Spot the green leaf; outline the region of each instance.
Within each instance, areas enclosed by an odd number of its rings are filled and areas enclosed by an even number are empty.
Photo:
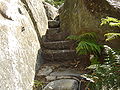
[[[103,35],[107,37],[106,41],[109,41],[114,39],[120,37],[120,33],[106,33],[108,34]]]

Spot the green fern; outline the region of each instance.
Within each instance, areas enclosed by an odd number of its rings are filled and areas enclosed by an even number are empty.
[[[75,40],[79,42],[80,41],[89,41],[93,42],[91,41],[96,42],[97,38],[97,36],[95,32],[91,32],[89,33],[85,33],[78,36],[72,35],[67,37],[67,39]]]
[[[76,48],[77,53],[80,54],[87,54],[88,53],[96,55],[94,54],[100,54],[101,49],[99,45],[95,43],[87,41],[83,41],[79,42],[78,46]]]
[[[92,54],[97,55],[95,54],[100,54],[101,50],[101,46],[98,44],[97,43],[97,35],[93,32],[89,33],[87,33],[77,36],[73,35],[68,37],[67,39],[76,40],[78,44],[77,43],[76,51],[79,55],[82,54]]]
[[[102,18],[101,21],[102,21],[101,25],[108,24],[111,26],[116,26],[120,27],[120,20],[119,20],[115,18],[109,17],[105,17],[107,18]]]
[[[116,26],[120,28],[120,20],[119,20],[115,18],[109,17],[107,17],[100,20],[102,21],[101,25],[107,24],[111,26]],[[108,34],[103,35],[107,37],[106,40],[107,41],[113,40],[114,39],[120,36],[120,33],[106,33]]]
[[[106,41],[109,41],[114,39],[120,37],[120,33],[106,33],[108,34],[103,35],[107,37]]]

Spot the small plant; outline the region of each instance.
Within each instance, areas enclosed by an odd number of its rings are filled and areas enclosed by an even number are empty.
[[[120,20],[119,20],[115,18],[109,17],[107,17],[100,20],[102,21],[101,25],[107,24],[113,27],[114,26],[119,27],[120,29]],[[120,37],[120,33],[108,33],[104,35],[107,37],[106,41],[109,41],[114,39]]]
[[[97,41],[97,37],[96,33],[92,32],[88,33],[85,33],[78,36],[72,35],[68,37],[68,39],[75,40],[77,44],[76,51],[80,56],[81,54],[88,55],[94,55],[94,59],[91,60],[92,65],[94,63],[98,63],[97,58],[98,60],[99,55],[101,54],[102,46],[103,45],[98,44]]]
[[[37,80],[34,80],[34,87],[42,87],[43,85],[43,83]]]
[[[95,54],[93,55],[98,54],[102,53],[101,52],[101,44],[100,46],[97,42],[97,37],[95,33],[93,32],[89,33],[87,33],[77,36],[73,35],[68,37],[68,39],[75,40],[76,40],[77,44],[76,50],[78,54],[89,54],[87,53],[91,54]]]

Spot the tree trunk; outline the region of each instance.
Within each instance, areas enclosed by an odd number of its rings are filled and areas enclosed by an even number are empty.
[[[115,27],[115,28],[107,26],[108,25],[102,26],[100,26],[101,20],[101,18],[105,18],[107,16],[114,17],[120,19],[120,9],[119,4],[120,6],[120,1],[118,0],[65,0],[64,6],[60,9],[60,15],[61,25],[61,29],[71,35],[72,34],[79,35],[83,33],[90,32],[96,32],[100,38],[100,42],[105,43],[107,42],[103,42],[105,38],[104,39],[104,34],[108,32],[112,32],[114,30],[118,30],[115,32],[119,32],[118,28]],[[120,48],[120,40],[115,40],[112,42],[106,43],[109,45],[116,48]]]

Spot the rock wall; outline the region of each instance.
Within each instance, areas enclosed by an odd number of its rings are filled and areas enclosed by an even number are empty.
[[[65,31],[70,34],[78,34],[78,35],[82,33],[89,32],[95,32],[99,33],[99,35],[101,39],[102,42],[104,39],[104,34],[108,32],[113,32],[111,31],[116,30],[116,28],[112,28],[107,26],[108,25],[104,26],[100,26],[101,20],[101,18],[105,18],[107,16],[114,17],[119,19],[120,15],[119,13],[120,11],[119,5],[120,1],[118,0],[73,0],[75,1],[71,0],[65,0],[64,6],[60,9],[60,13],[61,27],[62,30]],[[119,41],[120,40],[109,43],[111,46],[116,47],[114,46],[118,46],[120,45]]]
[[[40,50],[40,41],[41,37],[40,36],[44,35],[46,31],[48,25],[47,24],[47,18],[41,0],[0,0],[0,90],[32,90],[33,82],[34,81],[35,69],[37,60],[40,60],[40,56],[38,55]]]

